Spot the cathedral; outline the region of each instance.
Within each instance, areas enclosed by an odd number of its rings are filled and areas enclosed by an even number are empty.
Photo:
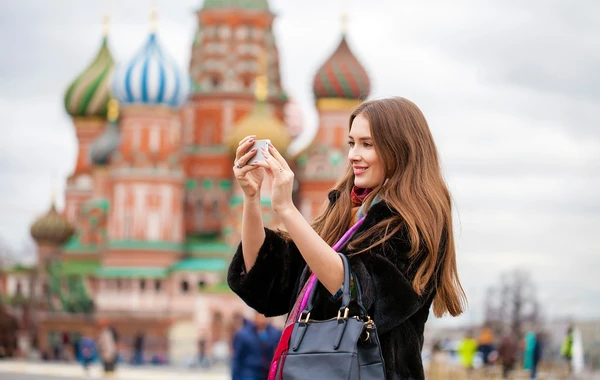
[[[349,112],[369,95],[370,85],[368,75],[349,47],[344,30],[340,36],[339,44],[314,75],[313,90],[319,125],[312,143],[295,151],[288,149],[302,131],[296,106],[281,84],[279,55],[273,25],[275,16],[266,0],[205,0],[196,14],[197,24],[188,69],[180,68],[169,52],[168,41],[162,41],[154,13],[148,36],[129,60],[112,57],[107,29],[92,62],[65,87],[64,108],[71,117],[78,142],[78,154],[73,173],[67,179],[64,211],[58,211],[53,203],[49,211],[34,223],[30,230],[38,248],[37,280],[28,289],[42,299],[33,317],[41,350],[49,349],[53,339],[62,334],[96,336],[99,324],[107,323],[117,328],[127,357],[136,333],[145,332],[147,351],[178,359],[196,353],[199,339],[212,344],[229,341],[238,315],[247,314],[247,307],[229,289],[226,282],[227,267],[240,238],[242,193],[232,177],[233,158],[240,139],[252,133],[259,139],[269,139],[286,157],[296,174],[294,201],[306,219],[311,220],[323,205],[328,191],[347,166],[346,152]],[[264,184],[261,201],[266,227],[277,227],[278,221],[270,206],[269,183]],[[3,282],[9,294],[23,288],[17,273]]]

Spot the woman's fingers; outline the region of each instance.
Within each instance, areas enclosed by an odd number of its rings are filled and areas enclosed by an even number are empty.
[[[260,167],[264,169],[265,169],[271,180],[274,178],[272,167],[266,160],[264,161],[259,161],[252,165],[252,167]]]
[[[280,166],[286,170],[291,170],[287,162],[279,152],[273,145],[269,143],[268,146],[269,152],[273,157],[280,165]]]
[[[257,152],[256,148],[253,148],[245,154],[243,155],[238,159],[237,160],[236,165],[238,165],[241,167],[243,167],[247,165],[247,164],[250,160],[256,153]]]
[[[254,135],[250,135],[241,140],[236,151],[236,162],[244,155],[248,152],[249,148],[253,145],[255,140],[255,136]]]
[[[249,135],[245,137],[239,142],[238,146],[240,146],[246,142],[251,139],[255,139],[256,135]]]
[[[260,166],[256,165],[247,165],[240,168],[235,168],[234,170],[237,177],[237,178],[242,179],[247,173],[260,168]]]
[[[272,156],[266,148],[262,148],[263,154],[265,158],[265,162],[269,165],[269,168],[275,178],[281,178],[281,176],[284,170],[278,161]]]

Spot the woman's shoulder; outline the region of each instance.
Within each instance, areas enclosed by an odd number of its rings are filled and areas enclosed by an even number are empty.
[[[403,256],[410,251],[410,241],[407,227],[399,213],[390,205],[383,200],[371,206],[360,229],[357,231],[357,235],[362,233],[366,233],[383,221],[389,220],[389,224],[382,225],[376,229],[365,243],[369,246],[379,239],[386,239],[383,243],[374,248],[375,253],[384,253],[378,251],[386,251],[384,256],[389,256],[391,252],[395,256],[400,253]]]
[[[377,221],[380,221],[387,218],[399,216],[399,213],[394,209],[392,205],[385,201],[382,200],[378,202],[371,205],[367,214],[367,219],[371,218]]]
[[[393,208],[393,206],[388,203],[384,201],[379,201],[371,206],[365,217],[365,219],[361,228],[362,230],[366,230],[386,220],[390,223],[389,227],[395,228],[396,227],[404,224],[401,216],[399,212]]]

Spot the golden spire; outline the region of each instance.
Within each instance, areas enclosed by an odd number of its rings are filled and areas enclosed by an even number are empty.
[[[258,74],[255,80],[255,96],[256,100],[261,101],[265,101],[268,97],[268,86],[267,67],[268,69],[267,53],[263,50],[259,57],[258,61],[259,65],[258,70]]]
[[[106,13],[103,17],[102,26],[102,33],[103,37],[107,37],[109,32],[109,26],[110,16],[107,14]]]
[[[348,15],[346,11],[344,11],[342,12],[341,21],[341,28],[342,34],[344,37],[347,33],[348,29]]]
[[[108,110],[107,111],[107,118],[108,122],[114,122],[118,119],[119,113],[119,105],[118,101],[114,98],[111,98],[108,103],[107,106]]]
[[[52,170],[51,181],[51,207],[54,208],[56,207],[56,192],[57,194],[56,187],[56,178],[57,176],[56,169],[54,169]]]
[[[153,6],[151,11],[150,20],[150,30],[153,34],[154,33],[157,31],[158,27],[158,12],[155,6]]]

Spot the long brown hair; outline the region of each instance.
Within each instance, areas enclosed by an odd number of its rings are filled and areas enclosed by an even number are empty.
[[[414,103],[404,98],[396,97],[386,99],[367,101],[357,106],[350,116],[349,128],[360,113],[369,121],[371,133],[376,151],[384,165],[387,181],[374,189],[365,200],[365,207],[369,207],[375,195],[379,196],[398,214],[378,223],[352,242],[351,248],[366,242],[370,245],[356,254],[362,253],[380,244],[404,228],[408,230],[411,246],[409,257],[419,264],[411,285],[419,296],[431,284],[436,288],[436,294],[433,304],[434,313],[438,318],[447,313],[453,316],[461,314],[466,303],[466,296],[458,278],[452,220],[451,197],[442,175],[436,147],[425,117]],[[338,198],[332,206],[328,205],[312,223],[313,228],[329,244],[335,243],[347,229],[347,224],[339,221],[350,221],[352,202],[350,194],[354,184],[353,168],[350,164],[347,170],[334,187]]]

